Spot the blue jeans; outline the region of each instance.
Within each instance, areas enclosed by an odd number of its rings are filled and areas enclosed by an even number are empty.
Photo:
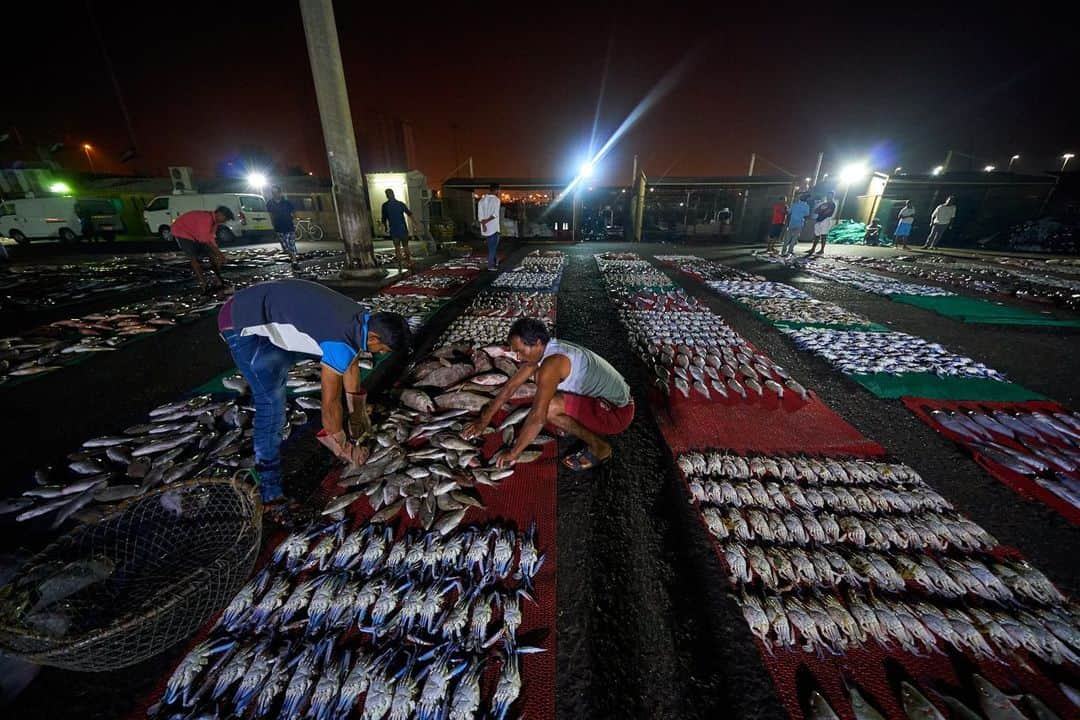
[[[488,252],[488,267],[493,268],[497,266],[497,249],[500,239],[500,234],[498,232],[486,237],[487,248]]]
[[[283,430],[286,420],[286,386],[289,370],[306,355],[284,350],[276,346],[266,337],[257,335],[242,336],[234,329],[228,329],[221,334],[228,345],[237,367],[249,385],[254,399],[255,415],[253,423],[256,466],[260,481],[260,490],[263,501],[270,501],[283,496],[280,451]]]

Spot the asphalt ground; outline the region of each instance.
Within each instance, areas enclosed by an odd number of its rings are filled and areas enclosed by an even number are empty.
[[[762,262],[746,249],[604,244],[561,246],[570,256],[560,289],[557,335],[587,345],[608,358],[630,383],[639,409],[632,427],[613,441],[617,455],[610,465],[579,475],[560,469],[558,501],[558,651],[557,704],[559,717],[706,717],[771,718],[784,716],[739,610],[724,592],[719,564],[691,508],[644,400],[646,377],[606,299],[592,253],[625,249],[644,254],[692,252],[798,285],[820,299],[831,300],[889,326],[933,340],[1005,372],[1013,380],[1076,408],[1075,331],[966,325],[832,283],[804,282],[782,266]],[[913,465],[926,481],[1005,544],[1016,547],[1073,596],[1080,590],[1080,566],[1074,560],[1080,532],[1038,503],[1026,501],[988,475],[954,444],[935,434],[896,401],[879,400],[820,360],[800,351],[771,326],[670,269],[668,274],[724,317],[732,327],[795,376],[862,433],[886,446],[892,459]],[[0,441],[5,463],[4,493],[17,492],[35,467],[57,461],[89,437],[123,427],[232,366],[212,316],[6,391]],[[91,676],[46,669],[5,715],[9,717],[108,718],[121,716],[175,660],[175,651],[133,668]],[[312,439],[292,444],[287,457],[288,489],[300,497],[322,477],[330,462]],[[491,275],[485,275],[430,323],[424,338],[430,344]],[[3,552],[22,544],[21,529],[8,522],[1,525]],[[398,368],[391,366],[375,381],[385,387]],[[511,263],[529,248],[519,248],[507,261]]]

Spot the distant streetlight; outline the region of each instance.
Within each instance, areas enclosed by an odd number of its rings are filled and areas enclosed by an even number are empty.
[[[1012,167],[1016,160],[1020,159],[1020,154],[1014,154],[1010,159],[1007,170],[1008,172],[1012,172]]]
[[[247,182],[250,187],[260,191],[266,186],[268,181],[266,175],[260,172],[250,172],[247,177]]]
[[[987,165],[983,168],[984,172],[985,172],[989,173],[994,171],[996,166],[992,165]]]
[[[71,192],[70,186],[63,182],[58,181],[53,183],[49,187],[49,191],[61,195],[69,195]]]
[[[806,183],[808,187],[812,180],[812,178],[808,177],[805,178],[805,183]]]
[[[839,179],[841,184],[848,185],[863,179],[869,174],[869,169],[865,163],[852,163],[841,169]]]
[[[588,161],[581,164],[579,171],[579,177],[584,178],[588,178],[592,176],[594,169],[594,164],[592,161]]]
[[[1072,153],[1066,153],[1062,155],[1063,163],[1061,168],[1061,172],[1064,172],[1066,167],[1068,163],[1075,155]]]
[[[901,166],[897,166],[894,170],[894,174],[898,174],[901,172],[902,168]]]
[[[91,174],[95,174],[95,171],[93,163],[90,152],[93,149],[91,145],[87,143],[83,143],[82,148],[83,148],[88,162],[88,166]]]
[[[930,173],[934,176],[939,176],[944,170],[944,166],[939,165],[934,168]]]

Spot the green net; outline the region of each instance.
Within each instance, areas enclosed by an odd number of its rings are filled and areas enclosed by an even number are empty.
[[[946,400],[1018,401],[1046,399],[1045,397],[1014,383],[1002,382],[985,378],[976,378],[953,376],[941,376],[931,373],[916,373],[896,375],[885,373],[869,374],[850,374],[851,378],[879,397],[893,399],[909,396]]]

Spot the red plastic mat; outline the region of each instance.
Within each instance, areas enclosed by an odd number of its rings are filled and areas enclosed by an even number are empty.
[[[707,402],[683,398],[679,393],[666,398],[657,393],[651,396],[652,405],[661,433],[672,452],[677,455],[692,449],[723,448],[742,454],[752,453],[781,454],[803,453],[813,455],[876,457],[886,454],[881,445],[866,438],[812,394],[806,401],[791,393],[786,393],[782,400],[771,394],[746,400],[738,398]]]
[[[1031,477],[1016,472],[986,456],[974,447],[968,439],[944,427],[930,416],[931,411],[938,410],[953,412],[1002,410],[1008,412],[1069,412],[1066,408],[1049,401],[1001,402],[951,401],[912,397],[903,397],[902,401],[918,418],[936,431],[965,448],[973,457],[975,461],[994,477],[1024,497],[1044,503],[1075,525],[1080,525],[1080,510],[1055,494],[1037,484]],[[995,434],[995,442],[1017,449],[1024,449],[1021,445],[1007,437]],[[1080,477],[1077,473],[1072,473],[1072,477]]]

